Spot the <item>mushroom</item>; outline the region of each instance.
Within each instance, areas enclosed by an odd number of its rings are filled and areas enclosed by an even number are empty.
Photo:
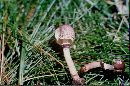
[[[73,28],[69,25],[63,25],[61,26],[55,30],[55,34],[56,42],[63,47],[63,51],[65,59],[69,69],[71,75],[73,80],[72,83],[72,84],[81,85],[84,83],[84,81],[83,83],[84,79],[79,77],[78,72],[77,72],[73,61],[70,54],[70,47],[72,44],[75,38],[75,33]]]
[[[113,61],[114,63],[113,64],[115,71],[116,72],[123,73],[125,69],[125,66],[124,61],[123,61],[119,59],[114,59]]]
[[[80,72],[81,74],[86,72],[92,69],[97,68],[103,68],[105,70],[114,70],[114,69],[113,65],[107,64],[101,61],[96,61],[89,63],[84,65],[84,66],[80,68]]]
[[[113,61],[113,65],[108,64],[101,61],[96,61],[86,64],[82,67],[80,68],[80,72],[81,74],[86,72],[92,69],[97,68],[103,68],[105,70],[112,70],[113,72],[122,73],[125,69],[125,65],[123,61],[119,59],[114,59]]]

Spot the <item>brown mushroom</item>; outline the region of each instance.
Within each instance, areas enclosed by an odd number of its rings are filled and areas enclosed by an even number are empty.
[[[113,65],[108,64],[101,61],[96,61],[86,64],[82,67],[80,68],[80,72],[81,74],[87,72],[92,69],[97,68],[103,68],[105,70],[111,70],[118,73],[122,73],[125,69],[125,65],[123,61],[119,59],[114,59],[113,61]]]
[[[63,47],[63,51],[65,59],[67,63],[70,73],[72,77],[73,81],[72,83],[75,84],[79,84],[80,85],[81,84],[82,86],[83,82],[83,79],[79,77],[78,72],[77,72],[73,61],[70,54],[70,47],[72,44],[75,38],[75,33],[73,28],[69,25],[63,25],[61,26],[57,29],[55,31],[55,36],[57,43]]]
[[[119,59],[114,59],[113,61],[114,63],[113,64],[115,71],[115,72],[119,72],[120,73],[124,72],[125,68],[125,66],[124,61],[123,61]]]
[[[89,63],[84,65],[84,66],[80,68],[80,72],[81,74],[86,72],[92,69],[97,68],[103,68],[105,70],[114,70],[114,69],[113,65],[107,64],[101,61],[96,61]]]

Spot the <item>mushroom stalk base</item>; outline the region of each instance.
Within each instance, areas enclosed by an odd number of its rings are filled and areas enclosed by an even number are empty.
[[[63,48],[64,56],[66,61],[71,75],[73,79],[73,80],[78,79],[80,78],[78,74],[74,65],[74,63],[70,55],[70,49],[68,48]]]

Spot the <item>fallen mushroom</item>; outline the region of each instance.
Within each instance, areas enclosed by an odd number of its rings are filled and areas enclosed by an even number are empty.
[[[114,63],[113,64],[115,71],[115,72],[119,72],[120,73],[124,72],[125,68],[125,66],[124,61],[123,61],[119,59],[114,59],[113,61]]]
[[[92,69],[97,68],[103,68],[105,70],[111,70],[115,72],[119,72],[122,73],[124,71],[125,67],[125,65],[123,61],[121,60],[112,60],[114,61],[113,65],[108,64],[101,61],[96,61],[86,64],[82,67],[80,68],[80,72],[81,74],[86,72]]]
[[[98,62],[95,61],[90,63],[84,65],[84,66],[80,68],[80,73],[84,73],[92,69],[97,68],[102,68],[106,70],[109,69],[110,70],[114,70],[114,67],[112,65],[108,64],[105,63],[101,61],[96,61]]]
[[[64,55],[66,61],[71,75],[73,80],[72,83],[73,84],[79,85],[83,85],[84,84],[83,80],[84,82],[84,79],[79,77],[78,72],[77,72],[70,54],[70,47],[73,42],[75,38],[75,34],[73,28],[69,25],[63,25],[61,26],[57,29],[55,31],[55,36],[57,43],[63,47],[63,51]]]

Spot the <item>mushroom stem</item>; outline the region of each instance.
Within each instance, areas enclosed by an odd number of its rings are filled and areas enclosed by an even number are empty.
[[[123,61],[119,59],[114,59],[116,60],[112,60],[114,61],[113,65],[108,64],[101,61],[96,61],[86,64],[82,67],[80,68],[80,72],[81,74],[86,72],[92,69],[97,68],[103,68],[105,70],[112,70],[113,72],[122,73],[124,72],[125,68],[125,66],[124,61]]]
[[[86,64],[82,67],[81,66],[80,73],[83,73],[95,68],[102,68],[106,70],[108,69],[109,70],[114,70],[114,66],[109,64],[107,64],[103,62],[100,61],[96,62],[97,61]]]
[[[74,81],[75,80],[80,78],[77,72],[73,61],[70,54],[70,49],[68,47],[66,48],[67,47],[63,48],[64,56],[66,61],[71,75]]]

